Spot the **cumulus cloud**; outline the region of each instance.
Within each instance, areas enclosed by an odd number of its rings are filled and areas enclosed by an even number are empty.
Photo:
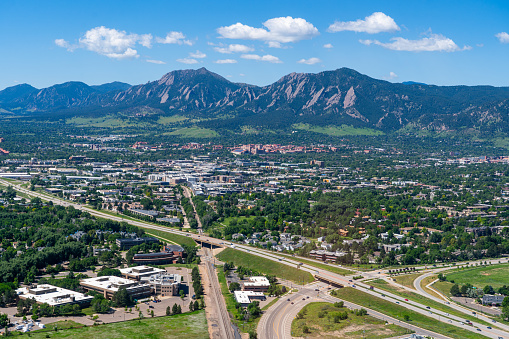
[[[233,59],[219,59],[221,60],[216,60],[215,63],[220,64],[233,64],[237,63],[237,60]]]
[[[146,47],[150,47],[151,45],[152,36],[149,34],[140,35],[136,34],[128,34],[124,31],[107,28],[103,26],[100,26],[87,31],[84,36],[79,39],[79,47],[104,55],[110,58],[119,59],[135,58],[139,57],[136,49],[134,49],[135,45],[139,44]]]
[[[241,58],[250,60],[263,61],[269,62],[272,63],[282,63],[282,61],[277,57],[270,55],[264,55],[262,56],[254,54],[245,54],[241,55]]]
[[[501,43],[509,43],[509,34],[506,32],[500,32],[495,35],[495,37],[497,37]]]
[[[400,29],[396,23],[393,18],[381,12],[376,12],[364,18],[364,20],[360,19],[353,21],[343,22],[337,21],[330,25],[328,29],[329,32],[351,31],[358,32],[363,32],[367,33],[372,34],[383,32],[390,32],[399,31]]]
[[[181,45],[183,44],[191,46],[192,42],[189,40],[185,40],[185,35],[181,32],[172,31],[172,32],[167,33],[166,37],[162,38],[160,37],[156,37],[156,42],[163,44],[176,44]]]
[[[156,64],[166,64],[166,62],[158,60],[155,60],[147,59],[146,62]]]
[[[240,44],[231,44],[225,47],[223,46],[216,47],[213,49],[217,52],[224,54],[241,53],[245,53],[249,52],[254,51],[254,49],[248,46]]]
[[[181,63],[188,64],[194,64],[198,63],[198,60],[191,58],[183,58],[181,59],[177,59],[176,61]]]
[[[264,28],[258,28],[245,25],[240,22],[232,25],[218,28],[217,31],[222,38],[232,39],[253,40],[258,40],[268,42],[270,47],[280,47],[280,43],[286,43],[295,42],[306,39],[310,39],[319,34],[318,29],[304,19],[300,18],[293,18],[289,16],[285,17],[273,18],[268,20],[263,23]]]
[[[296,62],[303,64],[312,65],[320,62],[322,61],[318,58],[314,57],[307,59],[302,59]]]
[[[199,50],[194,53],[190,53],[189,56],[192,58],[196,58],[200,59],[201,58],[205,58],[206,56],[206,54],[199,51]]]
[[[324,44],[323,47],[329,49],[333,48],[333,45],[329,43],[328,44]]]
[[[413,52],[434,51],[452,52],[471,49],[471,46],[465,46],[461,48],[451,39],[439,34],[430,34],[429,36],[418,40],[410,40],[400,37],[396,37],[391,39],[392,42],[387,43],[383,43],[377,40],[360,40],[361,44],[369,45],[373,44],[381,46],[387,49],[398,51],[409,51]]]

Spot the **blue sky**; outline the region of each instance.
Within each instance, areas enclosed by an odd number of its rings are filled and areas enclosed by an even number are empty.
[[[414,81],[440,85],[480,85],[509,86],[509,1],[390,1],[230,1],[26,1],[0,1],[0,89],[20,83],[28,83],[40,88],[68,81],[82,81],[90,85],[116,81],[138,84],[158,79],[171,70],[204,67],[236,82],[266,85],[291,72],[316,72],[348,67],[370,76],[395,82]]]

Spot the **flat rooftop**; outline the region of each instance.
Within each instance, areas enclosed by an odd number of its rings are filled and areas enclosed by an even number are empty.
[[[98,289],[104,290],[117,291],[120,287],[124,287],[128,288],[134,286],[138,284],[137,282],[129,279],[122,278],[115,276],[101,276],[103,277],[89,278],[81,280],[80,284],[94,287]]]
[[[243,284],[246,286],[270,286],[270,284],[267,278],[262,276],[254,276],[249,278],[250,281]]]
[[[41,303],[47,303],[48,305],[55,306],[67,304],[72,303],[79,303],[90,302],[94,298],[91,296],[87,296],[81,293],[66,289],[47,284],[42,284],[34,288],[23,287],[16,290],[17,295],[21,298],[28,299],[33,298],[36,302]]]
[[[141,266],[130,267],[126,268],[120,269],[120,272],[124,275],[128,275],[136,277],[147,276],[165,272],[165,270],[163,269],[146,266],[143,265]]]
[[[247,304],[251,303],[250,298],[254,298],[259,297],[257,298],[262,298],[264,297],[264,293],[260,292],[246,291],[235,291],[234,293],[236,301],[241,304]]]

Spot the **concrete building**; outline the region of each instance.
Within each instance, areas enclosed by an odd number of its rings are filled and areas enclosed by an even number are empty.
[[[45,303],[51,306],[60,306],[70,304],[79,304],[85,307],[89,305],[94,297],[90,296],[87,296],[81,293],[47,284],[41,284],[34,288],[25,287],[17,289],[16,292],[20,299],[34,299],[37,303],[41,304]]]
[[[502,295],[496,295],[484,294],[482,300],[483,305],[501,305],[503,301],[506,296]]]
[[[102,294],[107,299],[111,299],[116,291],[117,292],[120,288],[125,287],[127,292],[133,299],[137,299],[145,297],[150,295],[151,289],[149,285],[145,284],[141,284],[136,281],[131,280],[114,276],[104,276],[100,277],[84,279],[79,284],[87,291],[94,291]]]
[[[165,271],[166,270],[157,268],[146,266],[138,266],[134,267],[131,267],[120,269],[121,274],[126,278],[138,281],[145,277],[148,277],[152,275],[165,272]]]
[[[154,237],[145,237],[143,238],[128,238],[116,239],[116,243],[118,247],[122,250],[127,250],[134,246],[143,244],[144,243],[159,243],[158,239]]]
[[[159,252],[155,253],[135,254],[133,257],[133,263],[140,265],[159,265],[172,264],[177,262],[178,259],[179,258],[172,253],[164,252]]]
[[[159,295],[164,296],[174,296],[179,295],[180,286],[182,282],[182,276],[177,274],[159,273],[147,277],[147,276],[141,278],[141,281],[146,284],[150,285],[152,292]]]
[[[234,293],[236,301],[242,305],[244,307],[248,306],[252,301],[257,300],[265,300],[266,297],[265,297],[264,293],[260,292],[248,291],[235,291]]]
[[[262,276],[254,276],[249,278],[250,281],[243,284],[243,290],[245,291],[266,292],[270,286],[270,284],[267,278]]]

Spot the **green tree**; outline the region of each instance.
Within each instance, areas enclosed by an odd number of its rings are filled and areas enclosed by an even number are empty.
[[[460,290],[458,284],[454,284],[451,288],[450,291],[451,295],[455,296],[459,296],[461,295]]]

